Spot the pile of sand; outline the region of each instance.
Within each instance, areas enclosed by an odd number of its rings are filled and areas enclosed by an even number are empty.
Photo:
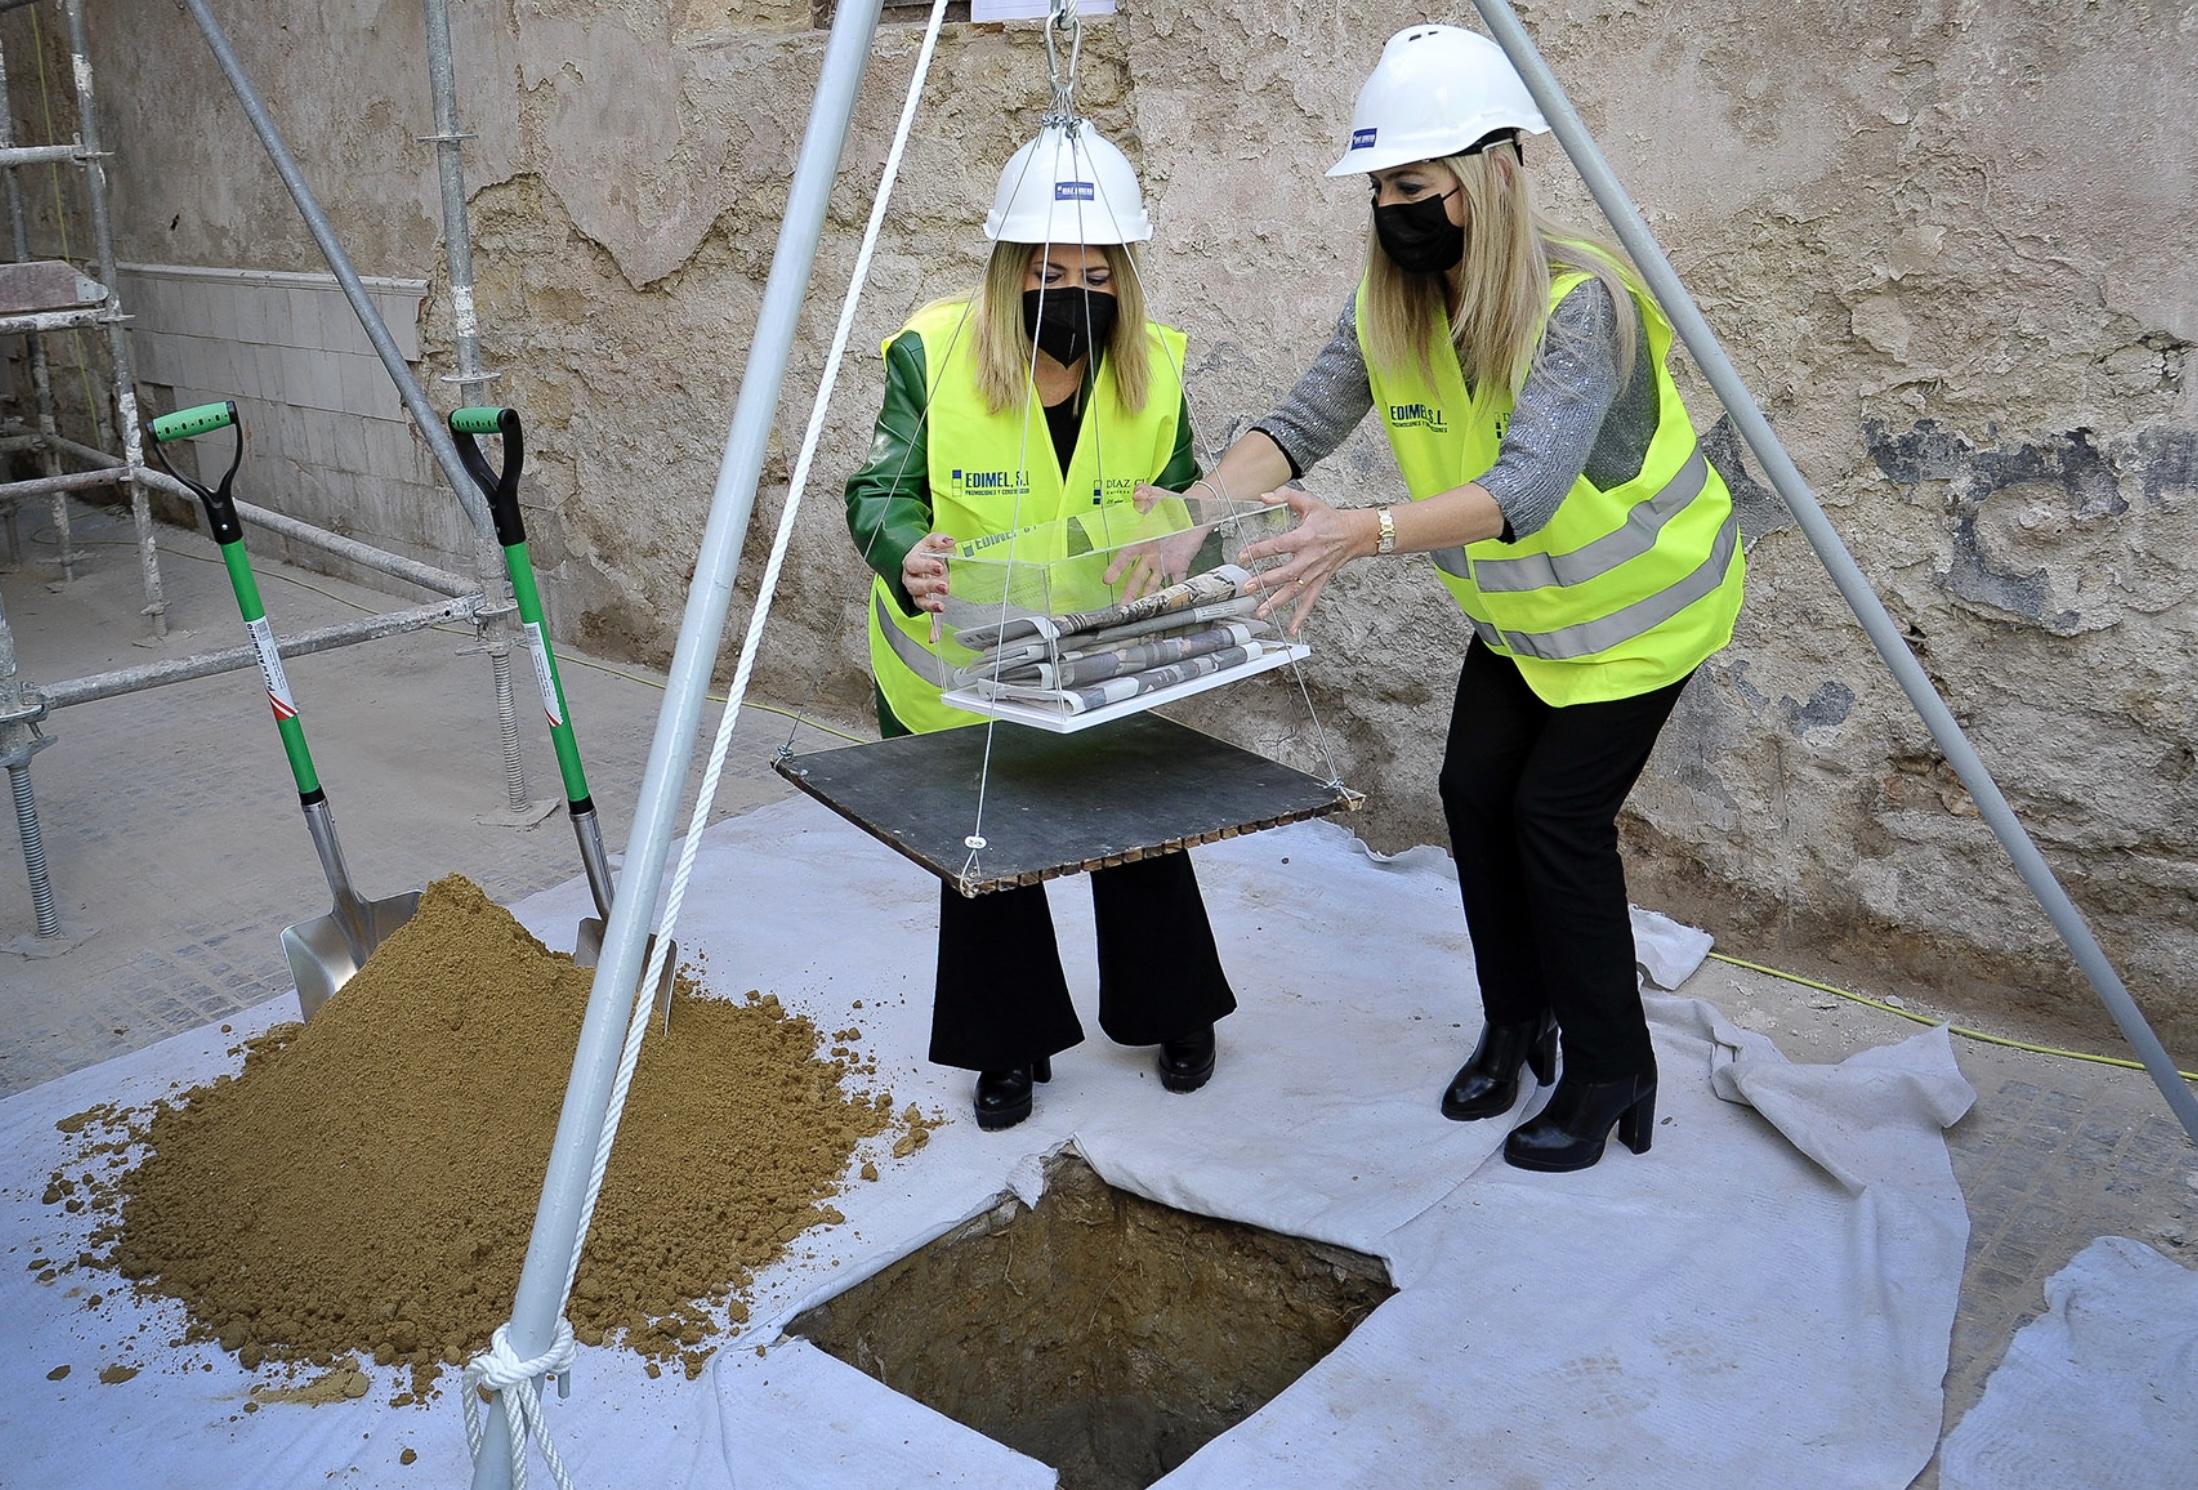
[[[430,886],[415,917],[309,1025],[283,1025],[246,1045],[243,1069],[142,1115],[100,1111],[72,1118],[90,1153],[148,1146],[137,1166],[110,1177],[57,1175],[48,1200],[104,1215],[95,1261],[187,1306],[193,1339],[216,1339],[251,1368],[267,1360],[333,1367],[353,1353],[413,1367],[414,1393],[481,1346],[509,1313],[593,974],[543,947],[470,881],[454,876]],[[644,1049],[568,1314],[583,1342],[625,1342],[657,1360],[678,1357],[692,1376],[710,1353],[704,1339],[747,1316],[738,1295],[807,1228],[844,1219],[829,1204],[859,1142],[894,1125],[890,1093],[849,1095],[852,1050],[821,1059],[818,1029],[766,997],[736,1003],[704,996],[682,979],[667,1038],[652,1033]]]

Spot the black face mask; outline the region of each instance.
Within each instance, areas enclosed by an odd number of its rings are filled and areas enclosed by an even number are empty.
[[[1095,345],[1103,348],[1109,343],[1119,307],[1112,292],[1050,288],[1025,290],[1023,297],[1024,327],[1039,348],[1064,366],[1070,366],[1087,355]]]
[[[1434,273],[1448,270],[1462,260],[1465,244],[1464,229],[1449,220],[1445,196],[1374,208],[1374,219],[1377,236],[1387,254],[1401,268],[1412,273]]]

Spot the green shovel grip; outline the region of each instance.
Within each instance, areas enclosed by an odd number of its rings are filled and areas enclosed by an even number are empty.
[[[492,435],[501,433],[501,421],[504,410],[500,407],[477,406],[457,409],[450,416],[450,426],[454,433],[478,435]]]
[[[199,405],[154,418],[149,427],[155,440],[162,443],[191,438],[231,426],[236,422],[236,409],[232,400]]]
[[[258,655],[263,682],[297,789],[305,806],[324,799],[314,764],[286,679],[242,538],[220,544],[220,550],[240,612]]]

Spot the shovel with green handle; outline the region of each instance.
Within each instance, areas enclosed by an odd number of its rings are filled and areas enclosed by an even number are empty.
[[[598,963],[615,890],[546,625],[525,534],[518,493],[525,455],[521,415],[509,407],[470,407],[454,411],[448,420],[460,457],[487,500],[504,555],[516,606],[531,656],[567,799],[568,811],[597,915],[579,921],[573,955],[577,965],[591,967]],[[677,963],[676,942],[667,951],[657,991],[668,1032],[671,984]],[[495,434],[502,442],[502,470],[492,469],[477,437]],[[644,960],[654,952],[655,937],[650,936]]]
[[[309,831],[333,897],[331,914],[285,927],[280,938],[297,990],[303,1016],[308,1019],[352,978],[378,946],[413,916],[421,896],[418,890],[370,901],[359,895],[350,881],[325,793],[321,787],[271,627],[266,617],[230,491],[242,454],[242,433],[234,401],[201,405],[152,420],[152,455],[161,467],[192,490],[204,506],[258,662]],[[172,469],[162,447],[226,427],[236,430],[232,459],[214,490]]]

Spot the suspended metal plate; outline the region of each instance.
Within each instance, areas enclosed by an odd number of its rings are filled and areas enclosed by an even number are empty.
[[[793,756],[776,763],[779,774],[865,831],[971,896],[1125,863],[1357,807],[1359,795],[1165,718],[1146,712],[1096,730],[1066,735],[1014,727],[994,728],[988,774],[985,727],[969,727]],[[973,866],[968,840],[977,829],[978,782],[987,777],[980,848]]]

